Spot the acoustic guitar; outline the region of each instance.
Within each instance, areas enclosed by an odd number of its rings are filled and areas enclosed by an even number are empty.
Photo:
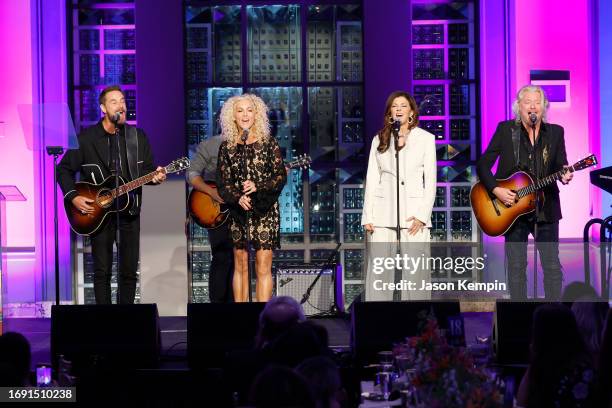
[[[122,177],[119,177],[119,186],[115,188],[115,177],[111,176],[107,178],[100,184],[95,184],[81,181],[76,183],[75,189],[78,195],[82,196],[93,202],[91,205],[95,210],[91,213],[83,214],[69,201],[65,200],[64,204],[67,217],[73,231],[80,235],[91,235],[101,227],[108,215],[113,213],[125,211],[131,208],[134,199],[130,192],[153,180],[154,176],[159,173],[155,171],[127,183]],[[189,168],[190,164],[189,159],[184,157],[176,160],[171,163],[162,170],[165,174],[175,173]],[[118,205],[114,204],[117,199]]]
[[[227,204],[222,204],[213,199],[209,194],[194,189],[189,193],[188,204],[188,208],[191,218],[201,227],[209,229],[214,229],[219,227],[225,223],[229,214],[229,208]],[[284,165],[288,170],[298,168],[307,169],[312,161],[309,155],[303,154],[292,161]],[[208,186],[217,189],[216,183],[212,181],[205,181]]]
[[[477,221],[483,232],[490,236],[499,236],[505,234],[515,222],[518,217],[535,211],[536,195],[537,193],[541,204],[545,201],[541,189],[560,179],[566,171],[573,172],[597,165],[597,159],[593,154],[567,168],[563,169],[535,182],[529,174],[523,171],[514,172],[509,178],[497,180],[498,186],[509,189],[516,193],[515,202],[509,207],[495,197],[491,196],[482,182],[477,182],[472,188],[470,194],[471,205]]]

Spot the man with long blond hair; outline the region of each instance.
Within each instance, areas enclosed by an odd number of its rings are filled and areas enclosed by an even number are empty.
[[[270,127],[267,113],[268,109],[263,100],[251,93],[229,98],[221,108],[220,123],[224,140],[219,149],[217,176],[220,197],[230,206],[231,220],[230,228],[234,247],[234,269],[233,284],[234,298],[236,302],[244,302],[249,299],[248,292],[249,284],[247,240],[256,251],[256,300],[262,302],[269,300],[272,294],[272,250],[280,248],[280,215],[278,203],[278,197],[286,182],[287,175],[278,143],[270,133]]]
[[[567,166],[567,162],[563,127],[546,122],[549,103],[542,88],[534,85],[527,85],[520,89],[513,104],[514,119],[500,122],[487,148],[479,160],[477,166],[478,176],[489,192],[508,207],[514,205],[516,198],[516,192],[498,185],[497,180],[506,178],[519,169],[526,171],[539,180]],[[526,269],[528,264],[527,257],[527,241],[530,233],[535,235],[544,273],[544,283],[545,295],[548,300],[559,300],[563,279],[559,257],[559,221],[562,216],[557,183],[543,189],[544,201],[536,213],[519,217],[510,229],[504,234],[506,256],[508,263],[508,286],[512,300],[523,300],[527,298],[527,288]],[[565,185],[573,178],[572,172],[566,172],[559,181]],[[495,176],[490,170],[499,157],[499,162]],[[537,234],[534,233],[537,224]]]

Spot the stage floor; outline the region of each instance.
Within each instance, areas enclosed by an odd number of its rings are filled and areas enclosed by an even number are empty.
[[[182,316],[178,317],[160,317],[162,351],[161,368],[187,369],[187,317]],[[34,369],[37,363],[50,363],[51,359],[50,350],[50,341],[51,319],[47,318],[9,318],[4,320],[3,327],[4,332],[12,331],[22,333],[30,341],[32,356],[32,369]],[[342,351],[350,351],[350,318],[328,318],[317,318],[313,320],[327,328],[329,336],[330,347]],[[493,324],[493,313],[487,312],[468,312],[462,314],[464,318],[466,339],[468,345],[474,343],[476,336],[491,336]]]

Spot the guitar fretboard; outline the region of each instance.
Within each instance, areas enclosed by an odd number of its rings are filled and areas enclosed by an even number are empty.
[[[112,195],[113,199],[114,199],[135,189],[139,187],[152,181],[153,179],[159,172],[155,171],[136,179],[122,185],[112,190]],[[164,168],[164,173],[167,170]]]
[[[560,179],[566,171],[573,172],[575,171],[574,166],[570,166],[548,176],[538,180],[534,183],[526,187],[517,190],[517,194],[520,199],[547,186]]]

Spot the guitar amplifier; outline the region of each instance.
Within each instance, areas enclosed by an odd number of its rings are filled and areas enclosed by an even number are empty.
[[[306,316],[311,316],[323,313],[337,311],[344,311],[342,291],[342,269],[341,264],[336,264],[331,267],[325,267],[319,279],[312,288],[308,300],[302,304],[303,309]],[[276,267],[276,296],[289,296],[300,302],[301,302],[309,287],[315,280],[322,267],[312,264],[303,264],[299,265],[289,265]]]

